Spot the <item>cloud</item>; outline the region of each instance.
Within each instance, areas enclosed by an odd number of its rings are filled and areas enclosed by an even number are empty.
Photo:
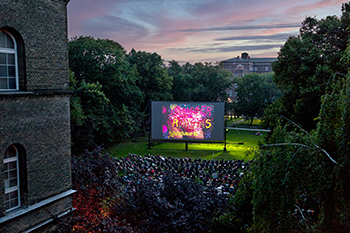
[[[223,43],[212,43],[208,46],[216,46],[223,45]]]
[[[196,32],[209,31],[213,31],[240,30],[246,30],[263,29],[282,28],[300,28],[302,24],[298,23],[290,23],[288,24],[267,24],[253,25],[235,26],[231,25],[233,26],[212,27],[202,28],[193,28],[183,29],[179,31],[188,32]]]
[[[235,36],[231,37],[219,38],[215,39],[215,41],[229,41],[248,40],[281,40],[286,41],[291,34],[289,33],[284,33],[280,34],[262,35],[251,35]]]
[[[135,23],[123,18],[118,17],[111,15],[107,15],[97,18],[91,19],[85,22],[84,27],[84,31],[92,30],[91,31],[94,35],[102,37],[114,37],[113,35],[127,36],[131,38],[136,37],[135,39],[139,37],[145,36],[148,34],[148,30],[143,26]]]
[[[115,40],[128,50],[132,49],[158,53],[163,56],[167,56],[169,60],[174,59],[185,60],[185,58],[201,60],[205,58],[227,56],[227,52],[239,52],[246,51],[252,54],[276,54],[285,41],[291,35],[296,35],[306,15],[317,16],[322,19],[327,15],[333,15],[335,11],[340,13],[342,0],[262,0],[165,0],[72,0],[68,5],[68,11],[69,37],[82,35]]]
[[[233,46],[228,46],[212,48],[170,48],[169,51],[174,52],[199,53],[212,53],[233,52],[242,51],[261,50],[267,50],[272,49],[279,48],[283,45],[279,44],[261,44],[257,45],[253,45]]]
[[[70,37],[74,36],[78,36],[84,34],[89,34],[83,31],[82,25],[84,25],[87,20],[94,18],[103,16],[108,14],[112,11],[115,1],[111,0],[103,0],[103,4],[96,4],[96,0],[85,0],[83,1],[79,0],[75,0],[69,2],[67,10],[68,18],[68,31]],[[87,31],[91,33],[91,30]]]
[[[331,15],[333,14],[329,12],[339,12],[340,14],[341,5],[346,1],[342,0],[321,0],[315,1],[310,0],[306,1],[297,1],[297,4],[296,4],[292,6],[287,10],[286,11],[286,15],[301,17],[312,16],[310,17],[319,16],[316,18],[322,18],[326,16],[324,15]]]

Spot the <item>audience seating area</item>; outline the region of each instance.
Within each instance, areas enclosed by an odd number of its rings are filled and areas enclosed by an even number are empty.
[[[234,195],[238,185],[245,173],[250,167],[250,161],[246,162],[242,160],[214,160],[183,158],[177,158],[149,155],[141,156],[129,153],[127,157],[123,158],[116,158],[117,167],[121,178],[123,182],[128,183],[133,180],[148,179],[148,180],[161,181],[163,176],[170,173],[184,179],[190,179],[196,182],[202,183],[206,187],[215,187],[219,194],[232,194]]]

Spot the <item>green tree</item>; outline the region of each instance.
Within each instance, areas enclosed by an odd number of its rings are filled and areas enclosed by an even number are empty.
[[[349,151],[350,153],[349,99],[350,77],[342,75],[349,69],[349,47],[347,48],[350,6],[347,2],[342,7],[342,16],[338,18],[334,16],[319,21],[313,18],[307,18],[303,23],[300,36],[290,37],[279,53],[278,61],[272,65],[276,73],[275,82],[285,91],[285,95],[266,110],[265,115],[271,117],[265,121],[275,122],[275,129],[265,145],[257,152],[252,166],[253,220],[250,231],[259,232],[347,232],[350,226],[350,179],[348,168],[350,164]],[[282,114],[295,121],[288,120],[284,117],[276,117]]]
[[[264,111],[263,115],[261,119],[261,127],[265,128],[274,129],[278,123],[279,118],[282,116],[287,116],[288,114],[282,102],[281,98],[271,104],[266,107]]]
[[[179,96],[182,100],[186,95],[187,101],[211,101],[226,100],[228,96],[225,90],[232,85],[232,73],[218,65],[214,65],[210,63],[195,63],[194,65],[187,63],[182,66],[181,72],[184,74],[178,76],[175,81],[174,86],[177,89],[173,89],[174,96]],[[176,63],[172,62],[170,67],[172,74],[175,73],[176,67]],[[182,97],[180,97],[184,90],[189,90],[191,91]]]
[[[70,68],[74,73],[78,82],[84,80],[89,83],[99,82],[102,86],[102,90],[113,104],[119,104],[121,107],[121,102],[133,110],[138,109],[140,103],[142,103],[144,98],[137,84],[138,80],[138,76],[136,68],[131,65],[127,60],[127,54],[121,45],[111,40],[105,39],[97,39],[90,37],[81,37],[77,38],[73,38],[68,44],[69,48],[69,62]]]
[[[173,83],[172,92],[173,100],[180,101],[192,101],[192,85],[191,87],[192,80],[191,82],[192,77],[184,72],[184,67],[180,66],[178,62],[173,60],[169,62],[168,72],[173,78]]]
[[[70,81],[70,87],[73,92],[71,99],[71,123],[72,141],[74,152],[78,152],[84,149],[89,148],[108,141],[113,136],[112,131],[113,127],[111,125],[111,115],[109,111],[110,107],[110,101],[101,90],[101,85],[98,83],[94,83],[90,84],[85,82],[85,79],[78,83],[71,72]]]
[[[158,100],[162,101],[171,100],[172,98],[171,90],[173,85],[171,75],[170,77],[167,70],[164,66],[161,56],[156,53],[150,53],[142,51],[136,52],[133,48],[128,56],[129,63],[135,67],[138,73],[139,77],[137,82],[137,86],[139,87],[145,98],[145,102],[142,106],[142,110],[144,110],[149,100]]]
[[[140,105],[143,103],[144,97],[137,84],[138,80],[138,74],[136,68],[127,61],[127,54],[121,45],[111,40],[103,39],[97,39],[90,37],[77,37],[68,42],[69,54],[69,63],[70,69],[75,73],[76,83],[75,98],[80,98],[80,102],[82,108],[87,118],[87,111],[100,116],[98,119],[103,119],[103,124],[98,123],[94,123],[95,119],[90,122],[97,130],[91,130],[100,135],[100,130],[105,129],[106,131],[103,135],[108,135],[110,140],[127,136],[135,130],[135,119],[139,117],[140,113]],[[108,106],[99,102],[102,95],[109,101]],[[100,138],[106,139],[105,136],[101,137],[96,135],[92,139],[96,143],[103,140],[94,140]],[[83,101],[82,97],[87,97],[91,98],[87,101]],[[72,135],[78,139],[80,135]],[[101,106],[93,106],[93,104],[100,105]],[[74,103],[79,102],[76,99]],[[92,112],[96,110],[100,112]],[[95,90],[92,93],[91,89]]]
[[[315,130],[309,133],[292,121],[280,122],[269,139],[268,144],[256,153],[255,160],[252,166],[253,188],[253,218],[252,231],[257,232],[290,232],[294,231],[305,232],[313,231],[322,232],[347,232],[350,225],[350,179],[348,167],[350,166],[350,144],[349,112],[350,104],[349,100],[350,76],[340,81],[334,80],[334,85],[322,96],[319,117],[319,122]]]
[[[342,17],[333,16],[329,16],[324,19],[318,20],[314,18],[308,17],[303,21],[300,30],[300,35],[290,37],[278,53],[278,60],[272,64],[275,75],[274,80],[277,86],[284,91],[284,95],[280,101],[286,109],[287,117],[299,124],[306,130],[310,130],[315,128],[317,122],[314,120],[317,118],[321,103],[320,98],[324,93],[326,85],[332,74],[337,73],[346,73],[349,66],[341,60],[347,45],[349,37],[349,18],[350,8],[348,2],[342,5]]]
[[[210,63],[195,63],[189,70],[189,72],[192,77],[192,82],[193,88],[192,99],[195,101],[217,101],[218,99],[225,100],[229,97],[226,92],[226,89],[232,85],[232,73],[225,69],[223,69],[218,65],[213,65]]]
[[[320,228],[327,232],[331,231],[335,229],[340,232],[346,232],[350,226],[350,178],[349,174],[350,158],[350,94],[349,90],[350,86],[350,77],[348,73],[348,76],[338,81],[335,79],[332,88],[327,88],[327,92],[322,98],[322,103],[316,133],[320,148],[322,148],[337,162],[331,162],[328,158],[325,162],[326,180],[321,193],[322,206],[321,213],[324,218],[320,224]]]
[[[250,73],[240,77],[236,78],[235,81],[238,86],[236,89],[238,99],[235,105],[235,110],[239,113],[250,119],[252,124],[253,120],[255,116],[262,116],[264,110],[267,106],[271,104],[281,96],[281,93],[273,83],[273,73],[265,74]]]
[[[74,92],[77,87],[78,82],[76,80],[73,72],[69,71],[69,75],[70,89],[71,90],[73,94],[71,95],[70,102],[70,111],[71,127],[79,126],[83,125],[84,121],[86,119],[86,115],[85,117],[84,113],[79,96],[74,95]]]

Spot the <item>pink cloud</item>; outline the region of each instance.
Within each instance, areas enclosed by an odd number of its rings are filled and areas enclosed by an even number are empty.
[[[74,0],[69,2],[67,10],[68,18],[68,26],[70,36],[75,36],[80,35],[84,33],[82,26],[87,20],[103,16],[111,12],[113,8],[111,7],[115,1],[111,0],[103,0],[103,4],[99,3],[97,5],[95,0]]]
[[[322,10],[326,10],[335,6],[338,11],[339,15],[341,11],[341,6],[344,1],[342,0],[330,0],[332,1],[326,0],[322,0],[317,2],[311,1],[312,2],[304,1],[300,1],[300,4],[297,5],[291,8],[290,8],[286,11],[287,15],[295,15],[302,16],[305,18],[307,16],[312,16],[310,17],[316,16],[317,11]],[[318,18],[322,18],[323,16],[322,17],[318,16]],[[326,14],[329,15],[333,15],[331,14]]]
[[[328,15],[340,14],[342,0],[323,0],[319,1],[309,0],[298,0],[294,1],[280,0],[239,0],[235,1],[229,0],[217,0],[213,1],[193,0],[189,1],[181,0],[149,0],[73,0],[68,4],[69,36],[89,35],[100,38],[107,38],[115,40],[128,50],[132,48],[143,51],[156,52],[170,60],[177,56],[182,60],[188,58],[201,60],[212,57],[218,58],[226,56],[223,51],[214,52],[213,47],[223,47],[231,48],[239,46],[233,41],[226,40],[218,45],[216,39],[247,35],[256,36],[292,33],[298,33],[298,27],[290,28],[268,27],[272,24],[298,24],[303,21],[306,15],[317,15],[322,9],[325,13],[328,9],[334,9]],[[253,41],[253,45],[259,44],[263,38]],[[266,49],[266,55],[276,53]],[[255,51],[246,51],[253,55]],[[208,51],[202,54],[198,51]],[[260,49],[256,54],[261,54]],[[266,25],[266,28],[258,26]],[[271,35],[271,43],[273,43]]]

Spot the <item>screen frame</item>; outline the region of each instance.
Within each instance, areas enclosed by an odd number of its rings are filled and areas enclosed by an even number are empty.
[[[226,138],[225,111],[225,102],[197,102],[175,101],[151,101],[151,116],[150,135],[149,139],[153,141],[176,142],[195,142],[199,143],[203,142],[208,143],[219,143],[226,142]],[[186,137],[182,138],[165,138],[163,134],[162,129],[165,118],[163,110],[163,106],[170,107],[170,105],[175,105],[184,106],[184,105],[188,108],[192,106],[213,106],[213,117],[212,115],[213,123],[213,128],[211,132],[212,133],[210,138],[190,138]]]

